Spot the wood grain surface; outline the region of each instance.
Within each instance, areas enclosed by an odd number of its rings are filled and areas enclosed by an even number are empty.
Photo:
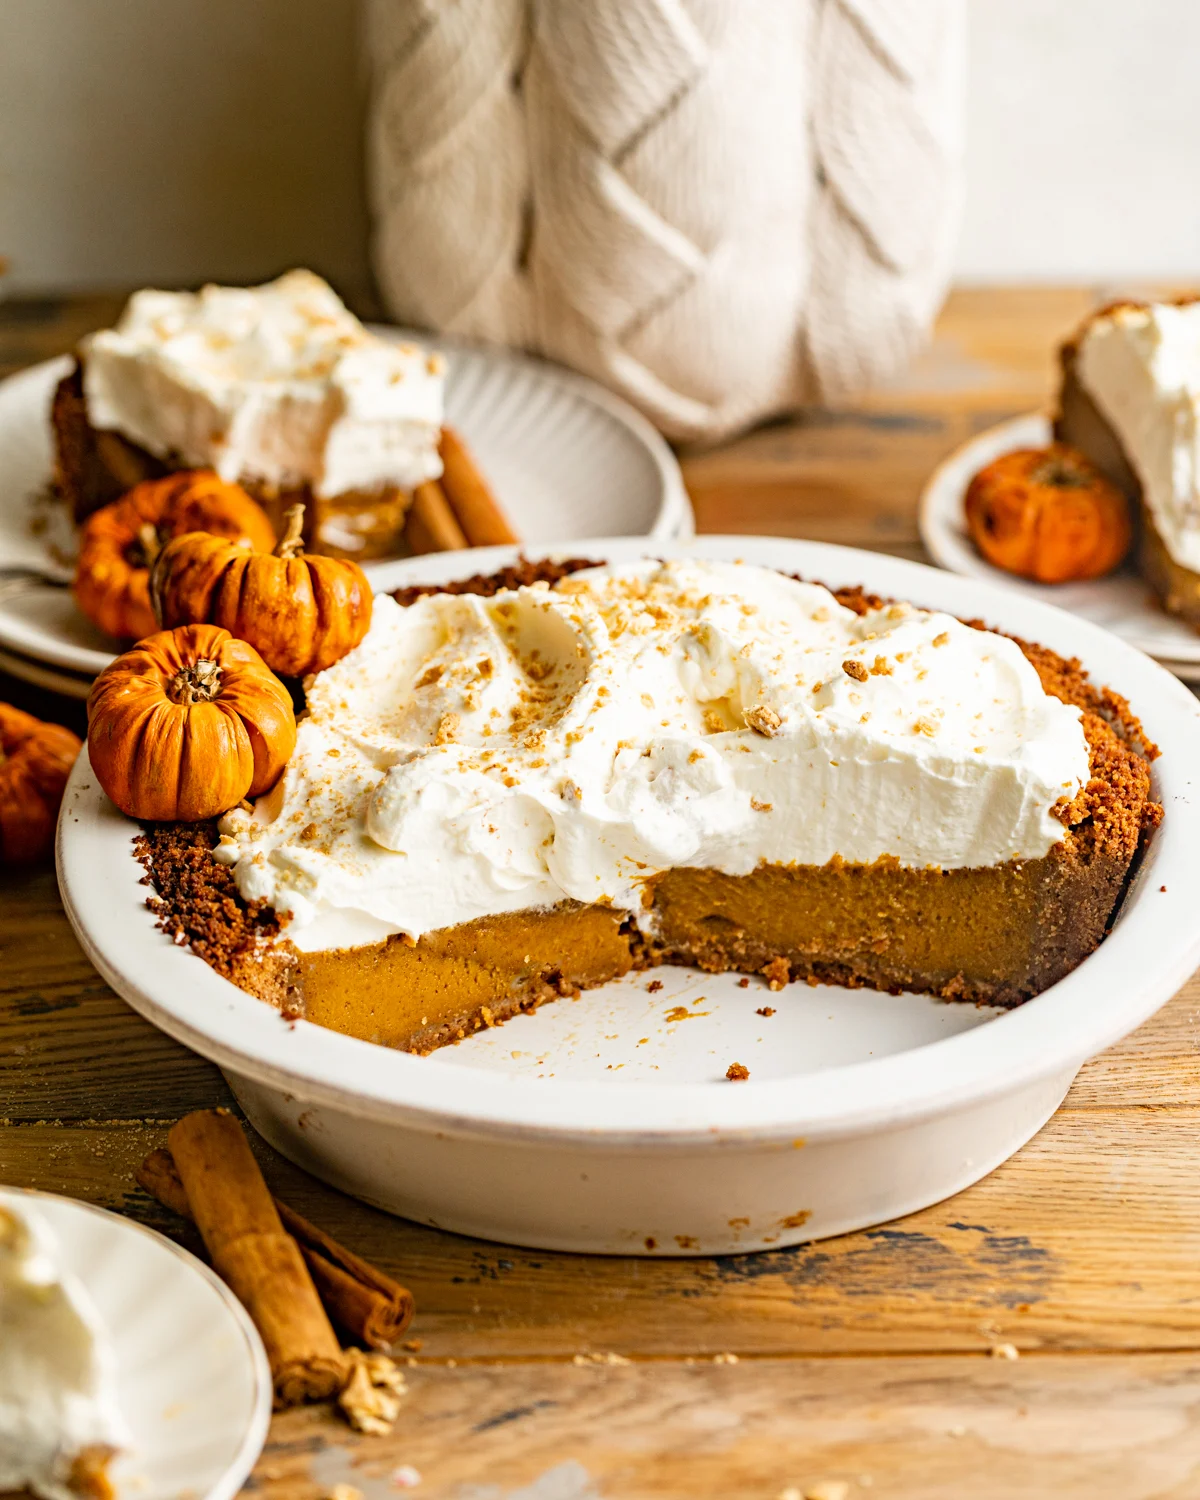
[[[409,1483],[427,1500],[608,1500],[631,1497],[889,1496],[912,1500],[1004,1500],[1015,1495],[1123,1500],[1200,1498],[1200,979],[1194,979],[1154,1020],[1084,1069],[1059,1113],[1017,1157],[957,1198],[880,1228],[790,1250],[708,1260],[597,1259],[514,1249],[420,1228],[341,1197],[254,1142],[273,1190],[350,1245],[399,1275],[418,1297],[408,1399],[392,1437],[359,1438],[322,1406],[280,1415],[249,1487],[275,1500],[313,1500],[345,1482],[371,1500],[392,1500]],[[701,529],[818,537],[920,558],[914,504],[928,469],[971,432],[1047,400],[1054,344],[1108,289],[956,291],[943,314],[933,346],[902,381],[848,409],[766,427],[717,449],[683,455]],[[0,1180],[65,1193],[124,1212],[197,1249],[195,1235],[134,1185],[133,1167],[187,1109],[232,1101],[218,1071],[129,1012],[84,959],[61,912],[52,872],[0,876]],[[118,297],[0,304],[0,372],[55,354],[115,314]],[[79,726],[81,709],[0,676],[0,696]],[[1020,1351],[1016,1362],[989,1353],[1005,1343]]]

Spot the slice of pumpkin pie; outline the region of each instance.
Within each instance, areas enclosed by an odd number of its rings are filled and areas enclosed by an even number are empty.
[[[1187,297],[1167,302],[1119,301],[1096,311],[1060,350],[1062,377],[1055,436],[1080,451],[1128,496],[1141,517],[1139,565],[1167,611],[1200,628],[1200,300]]]
[[[54,397],[51,412],[58,484],[78,521],[142,481],[179,469],[213,469],[224,480],[240,482],[267,510],[280,533],[288,505],[304,503],[309,540],[316,549],[366,559],[394,553],[414,487],[438,476],[444,385],[443,360],[412,344],[386,340],[365,328],[321,277],[296,269],[263,286],[245,287],[205,286],[196,293],[143,290],[133,294],[116,326],[86,336]]]

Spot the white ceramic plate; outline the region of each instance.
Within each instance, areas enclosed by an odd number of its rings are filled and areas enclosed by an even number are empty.
[[[113,1474],[119,1500],[231,1500],[238,1492],[261,1451],[269,1426],[272,1397],[270,1372],[259,1335],[238,1300],[212,1271],[168,1239],[127,1219],[69,1198],[5,1188],[4,1193],[29,1199],[57,1235],[65,1264],[85,1284],[116,1345],[119,1406],[133,1434],[133,1449],[115,1463]]]
[[[47,690],[83,701],[88,697],[94,678],[69,672],[65,670],[44,666],[36,660],[0,650],[0,671]]]
[[[691,535],[695,526],[675,456],[655,429],[628,404],[587,379],[544,362],[510,352],[415,336],[447,353],[447,419],[463,433],[524,541],[536,545],[598,535],[642,535],[658,540]],[[16,585],[4,576],[12,569],[30,569],[60,581],[69,581],[75,540],[61,508],[46,499],[53,457],[48,415],[53,389],[71,363],[62,357],[34,367],[0,383],[0,647],[10,655],[9,670],[28,678],[23,661],[94,677],[113,657],[115,644],[78,612],[69,590],[35,580]]]
[[[649,1253],[716,1253],[815,1238],[887,1219],[937,1200],[977,1179],[1023,1144],[1057,1106],[1080,1063],[1140,1023],[1182,984],[1200,960],[1195,908],[1200,880],[1200,706],[1180,683],[1130,646],[1086,622],[1010,591],[893,558],[833,546],[768,538],[703,537],[654,552],[748,561],[979,617],[1080,658],[1098,678],[1128,695],[1165,752],[1153,771],[1167,817],[1150,844],[1112,935],[1073,974],[1022,1008],[1002,1014],[910,996],[797,985],[773,995],[761,982],[664,968],[559,1003],[421,1059],[299,1023],[292,1028],[154,929],[131,850],[132,827],[106,802],[82,757],[68,788],[59,830],[59,888],[80,941],[105,978],[142,1014],[223,1067],[253,1124],[287,1156],[338,1186],[397,1213],[467,1233],[552,1248]],[[393,563],[380,577],[383,583],[438,582],[510,561],[511,548]],[[575,543],[584,555],[621,560],[645,552],[644,540]],[[750,1082],[731,1086],[722,1075],[733,1060],[750,1067]],[[681,1004],[691,1018],[670,1019]]]
[[[1107,578],[1084,583],[1044,585],[1019,579],[987,563],[973,545],[966,528],[964,501],[969,482],[984,466],[1005,453],[1021,448],[1046,446],[1052,439],[1051,420],[1042,413],[1030,413],[983,431],[956,450],[933,472],[921,496],[919,519],[922,540],[932,556],[945,569],[1015,590],[1028,598],[1052,604],[1113,632],[1188,680],[1200,680],[1200,633],[1169,615],[1159,605],[1148,585],[1129,563]]]

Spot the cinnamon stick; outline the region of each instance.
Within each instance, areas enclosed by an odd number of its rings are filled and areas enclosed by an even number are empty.
[[[453,428],[443,427],[438,448],[443,465],[441,484],[452,511],[470,546],[516,543],[519,539],[466,446]]]
[[[469,545],[466,537],[451,509],[441,485],[436,481],[430,481],[416,486],[406,520],[405,537],[412,552],[419,554],[464,549]]]
[[[169,1131],[168,1141],[190,1209],[215,1267],[246,1308],[263,1339],[279,1403],[286,1405],[331,1397],[340,1389],[346,1368],[341,1349],[295,1240],[287,1233],[240,1126],[228,1110],[201,1110],[184,1117]]]
[[[284,1227],[297,1242],[318,1293],[332,1321],[357,1342],[384,1353],[395,1344],[412,1320],[414,1306],[412,1293],[377,1268],[345,1248],[277,1198],[274,1202]],[[184,1218],[192,1219],[191,1207],[171,1152],[159,1147],[148,1155],[135,1174],[140,1185],[167,1207]]]
[[[173,1157],[168,1149],[160,1147],[151,1151],[135,1172],[135,1180],[144,1190],[177,1215],[194,1223],[194,1219],[189,1201]]]
[[[351,1252],[286,1205],[276,1203],[286,1229],[295,1238],[333,1320],[369,1348],[385,1353],[399,1338],[413,1318],[414,1304],[412,1293],[368,1262]]]

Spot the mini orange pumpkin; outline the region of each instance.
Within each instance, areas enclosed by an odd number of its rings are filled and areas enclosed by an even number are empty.
[[[66,782],[82,744],[78,737],[65,727],[40,721],[34,715],[0,702],[0,863],[11,865],[31,863],[49,854],[52,849],[57,818]]]
[[[1133,534],[1126,497],[1076,450],[1058,443],[1047,448],[1014,451],[999,457],[976,475],[967,489],[965,508],[969,532],[979,551],[992,564],[1008,572],[1046,584],[1099,578],[1117,567],[1127,553]]]
[[[139,639],[158,628],[149,599],[149,568],[164,541],[187,532],[203,531],[242,540],[254,550],[269,551],[275,543],[274,531],[264,511],[241,486],[225,482],[210,470],[183,471],[138,484],[119,500],[93,513],[84,523],[74,583],[75,598],[83,612],[105,632],[119,639]]]
[[[151,635],[112,662],[98,677],[88,698],[89,756],[100,785],[121,811],[134,818],[153,821],[196,821],[226,812],[246,797],[261,795],[276,782],[296,744],[296,725],[290,694],[251,646],[213,625],[194,625]]]
[[[302,553],[303,505],[295,505],[285,513],[286,532],[273,554],[257,554],[243,544],[196,533],[179,536],[165,546],[152,569],[151,597],[163,627],[201,620],[217,624],[254,646],[273,670],[285,676],[304,676],[329,667],[361,642],[371,622],[373,600],[371,587],[361,568],[353,561]]]

